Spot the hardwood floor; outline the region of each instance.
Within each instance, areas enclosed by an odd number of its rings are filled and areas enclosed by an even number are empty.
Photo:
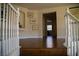
[[[63,45],[64,39],[57,39],[57,41],[54,39],[51,40],[50,36],[48,39],[42,39],[40,38],[36,39],[38,38],[33,39],[35,38],[25,39],[20,39],[20,47],[21,45],[20,53],[21,51],[20,55],[23,56],[67,56],[67,50]]]
[[[21,56],[66,56],[67,54],[67,53],[66,49],[62,48],[58,48],[48,49],[47,48],[37,49],[31,48],[33,49],[23,49],[25,48],[21,49]]]

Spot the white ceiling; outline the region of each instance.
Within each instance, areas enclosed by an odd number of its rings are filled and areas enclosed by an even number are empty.
[[[75,3],[70,3],[72,4],[68,3],[16,3],[14,4],[20,6],[30,9],[40,9],[53,7],[65,6],[70,5],[79,5]]]

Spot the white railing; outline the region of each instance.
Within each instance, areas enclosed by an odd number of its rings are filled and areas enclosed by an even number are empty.
[[[71,13],[69,8],[68,7],[65,14],[65,18],[66,28],[66,33],[65,44],[67,47],[67,55],[72,56],[78,56],[79,54],[79,49],[78,45],[79,41],[78,42],[79,38],[79,19],[76,17],[74,17],[76,16]]]
[[[1,3],[0,5],[0,56],[1,54]]]
[[[4,56],[15,55],[15,52],[16,54],[17,55],[19,55],[19,24],[18,26],[19,22],[19,9],[15,9],[13,6],[13,5],[6,3],[1,3],[0,6],[0,13],[1,11],[0,16],[0,51],[1,49],[0,53],[2,53],[0,55]],[[16,53],[15,51],[16,51],[18,52]]]

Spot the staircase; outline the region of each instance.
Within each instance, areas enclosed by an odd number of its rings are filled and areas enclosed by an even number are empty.
[[[67,56],[67,48],[63,46],[64,39],[59,39],[56,41],[52,42],[52,47],[51,48],[47,48],[47,44],[45,44],[45,40],[41,39],[20,39],[20,47],[21,45],[20,54],[22,56]],[[43,41],[42,42],[42,40],[43,40]],[[29,44],[28,45],[28,43],[29,43]],[[28,48],[28,46],[29,46],[29,47]]]
[[[65,19],[66,31],[65,44],[65,45],[67,48],[67,55],[72,56],[78,56],[79,54],[79,46],[78,48],[79,44],[79,7],[78,6],[76,7],[67,8],[67,10],[65,14]]]
[[[0,3],[0,56],[14,56],[19,55],[19,23],[18,25],[19,21],[19,9],[14,8],[14,6],[12,4],[8,3]]]
[[[40,49],[24,49],[22,48],[20,52],[22,53],[20,53],[22,57],[23,56],[67,56],[67,49],[65,48],[54,48],[50,49],[52,48],[48,49],[44,48]]]

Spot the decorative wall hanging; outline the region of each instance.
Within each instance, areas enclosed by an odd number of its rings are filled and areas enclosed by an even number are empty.
[[[29,21],[31,30],[33,31],[37,31],[38,29],[39,28],[36,20],[37,20],[34,12],[27,12],[27,16]]]
[[[33,12],[27,12],[27,16],[28,18],[32,18],[32,20],[34,16]]]
[[[25,27],[25,13],[22,11],[20,11],[20,17],[19,24],[19,28],[24,29]]]

